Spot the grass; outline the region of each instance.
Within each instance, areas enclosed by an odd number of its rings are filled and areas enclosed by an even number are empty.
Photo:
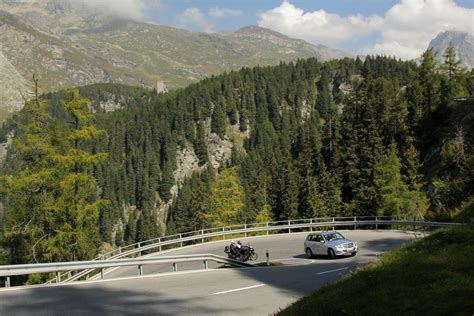
[[[462,222],[474,224],[474,196],[473,196],[471,197],[465,201],[463,203],[460,208],[460,211],[455,213],[453,220],[455,222]]]
[[[291,315],[449,315],[473,315],[474,311],[474,226],[468,226],[441,230],[423,239],[386,254],[378,262],[373,263],[333,284],[329,285],[298,301],[277,314],[282,316]]]

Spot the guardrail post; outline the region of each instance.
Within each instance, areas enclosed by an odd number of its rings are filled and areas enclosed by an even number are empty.
[[[101,268],[100,273],[102,281],[104,278],[104,268]]]
[[[270,265],[269,258],[269,252],[270,251],[266,250],[266,265],[269,266]]]
[[[137,246],[139,247],[137,248],[141,248],[141,242],[138,242]],[[142,252],[140,250],[138,254],[140,255],[138,256],[142,256]]]
[[[310,221],[310,225],[314,224],[313,223],[313,219],[311,217]],[[313,231],[313,227],[311,225],[310,227],[310,231],[312,232]]]
[[[181,239],[182,239],[182,235],[180,232],[179,237]],[[180,243],[180,247],[182,247],[183,246],[181,241]]]
[[[173,272],[177,272],[178,271],[177,264],[178,263],[173,263],[173,267],[172,268]]]
[[[290,229],[291,221],[292,220],[288,220],[288,224],[289,228],[288,229],[288,233],[291,233],[291,227]]]
[[[222,227],[222,231],[224,234],[225,230],[225,227]],[[223,240],[225,240],[225,236],[223,233]]]
[[[204,235],[204,230],[201,230],[201,235]],[[204,238],[201,238],[201,243],[204,243]]]
[[[246,230],[247,230],[247,223],[245,223],[244,226],[244,230]],[[247,237],[247,231],[245,231],[245,232],[244,236]]]
[[[10,285],[10,278],[8,275],[5,279],[5,286],[6,288],[10,287],[11,283]]]
[[[57,271],[56,274],[56,283],[59,283],[57,284],[61,283],[61,272]]]
[[[118,252],[120,255],[122,251],[121,246],[119,246],[118,251]]]
[[[162,247],[160,244],[159,249],[160,253],[162,251]],[[158,243],[161,243],[161,238],[158,238]]]
[[[208,264],[207,260],[203,260],[203,267],[204,269],[208,269]]]
[[[378,225],[377,220],[378,222],[378,218],[379,217],[375,216],[376,225],[375,226],[377,231],[378,229]]]
[[[144,275],[143,274],[143,265],[138,265],[138,271],[140,276]]]
[[[268,231],[269,222],[266,222],[266,228],[267,226],[266,234],[269,235],[269,229]]]
[[[355,215],[354,217],[354,230],[358,229],[357,228],[357,223],[356,225],[357,219]]]
[[[335,229],[335,225],[333,224],[332,228],[333,232]],[[335,222],[335,218],[333,216],[332,221],[334,223]]]

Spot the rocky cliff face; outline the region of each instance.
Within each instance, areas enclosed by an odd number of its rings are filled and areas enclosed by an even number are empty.
[[[438,34],[430,43],[428,48],[433,50],[437,55],[439,60],[442,60],[442,57],[445,51],[449,46],[453,46],[455,49],[458,57],[461,61],[463,65],[469,68],[474,68],[474,35],[470,33],[455,31],[446,31]]]
[[[0,116],[0,120],[7,115],[12,112],[21,109],[23,102],[24,104],[22,95],[24,95],[28,92],[26,90],[25,80],[22,76],[9,61],[0,51]]]

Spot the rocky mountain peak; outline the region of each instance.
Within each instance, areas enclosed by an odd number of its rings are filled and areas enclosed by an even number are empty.
[[[474,68],[474,35],[470,33],[458,31],[446,31],[438,34],[430,43],[428,48],[433,50],[437,55],[438,59],[442,60],[444,52],[449,46],[453,46],[455,49],[458,57],[464,65],[470,68]]]

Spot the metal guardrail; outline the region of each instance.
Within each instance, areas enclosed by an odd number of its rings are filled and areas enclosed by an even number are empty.
[[[179,255],[173,256],[153,257],[126,259],[98,260],[70,262],[31,264],[10,265],[0,266],[0,277],[5,277],[5,287],[10,287],[10,277],[14,276],[47,273],[56,273],[56,283],[61,283],[61,272],[68,271],[92,269],[100,269],[101,278],[104,279],[104,269],[115,267],[138,266],[138,275],[143,275],[143,266],[153,264],[172,263],[173,272],[177,272],[177,263],[182,262],[199,261],[203,261],[203,269],[208,269],[208,261],[212,261],[220,263],[228,264],[239,267],[250,267],[254,265],[246,263],[212,254],[196,254],[192,255]]]
[[[116,259],[125,258],[136,255],[141,256],[142,252],[155,249],[161,251],[163,246],[170,246],[177,245],[182,248],[183,243],[196,241],[203,243],[207,240],[220,237],[224,239],[229,235],[243,235],[246,237],[250,233],[266,232],[267,235],[274,232],[278,232],[291,233],[292,230],[299,229],[308,229],[330,227],[354,227],[354,229],[362,225],[372,226],[376,229],[381,225],[391,226],[395,225],[400,226],[427,227],[446,227],[463,225],[458,223],[430,222],[422,220],[410,219],[402,218],[394,216],[352,216],[350,217],[333,217],[289,220],[236,225],[206,229],[156,238],[121,247],[113,251],[105,253],[101,255],[91,262],[104,261],[110,261]],[[97,268],[91,268],[85,267],[85,269],[70,277],[70,271],[77,271],[77,269],[64,270],[69,272],[64,282],[72,282],[84,277],[94,272]],[[48,282],[49,283],[57,281],[58,277]]]

